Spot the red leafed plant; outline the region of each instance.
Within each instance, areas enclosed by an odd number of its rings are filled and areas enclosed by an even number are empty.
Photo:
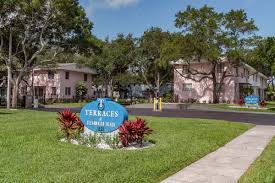
[[[240,99],[239,101],[239,105],[242,106],[246,103],[245,102],[244,99]]]
[[[261,100],[259,104],[260,106],[261,107],[266,107],[267,105],[266,101],[262,100],[262,102]]]
[[[68,139],[77,134],[78,134],[84,130],[84,126],[79,117],[74,113],[73,113],[68,109],[64,109],[64,111],[62,112],[58,112],[58,117],[57,119],[60,126],[62,132],[63,132],[67,139]]]
[[[135,119],[137,120],[129,121],[131,120],[126,121],[120,126],[119,131],[119,138],[121,142],[124,147],[128,147],[130,144],[135,143],[136,143],[142,146],[145,136],[151,134],[153,130],[148,127],[146,121],[140,118]]]

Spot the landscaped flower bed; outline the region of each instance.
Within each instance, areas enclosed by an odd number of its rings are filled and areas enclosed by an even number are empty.
[[[84,125],[76,114],[71,112],[69,109],[65,109],[63,112],[59,112],[57,120],[60,127],[60,131],[62,132],[63,136],[60,140],[64,142],[70,143],[76,145],[84,145],[88,147],[93,147],[103,149],[138,149],[147,148],[153,146],[154,144],[146,139],[153,131],[153,130],[149,128],[145,120],[140,118],[136,118],[136,120],[129,120],[124,122],[116,132],[110,133],[97,133],[93,132],[88,134],[84,134]]]

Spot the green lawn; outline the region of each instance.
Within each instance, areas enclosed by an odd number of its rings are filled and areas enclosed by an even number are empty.
[[[229,106],[235,106],[232,104],[193,104],[196,105],[203,105],[208,108],[215,109],[220,109],[234,111],[242,111],[259,112],[266,112],[275,113],[275,106],[274,102],[269,102],[268,101],[267,106],[269,109],[260,109],[244,108],[233,108]]]
[[[274,183],[275,181],[275,137],[274,137],[270,144],[267,147],[260,157],[254,162],[248,170],[241,178],[239,181],[239,183]]]
[[[88,103],[84,102],[80,102],[78,103],[57,103],[46,105],[45,106],[49,108],[69,108],[82,107]]]
[[[123,183],[128,182],[158,182],[164,179],[211,152],[222,146],[251,127],[253,125],[198,119],[175,119],[150,117],[146,117],[154,133],[150,138],[156,142],[155,146],[149,149],[135,151],[117,150],[102,150],[73,145],[60,142],[57,138],[57,131],[58,127],[55,120],[56,114],[52,113],[23,110],[13,111],[0,110],[0,182],[63,182],[119,182]]]

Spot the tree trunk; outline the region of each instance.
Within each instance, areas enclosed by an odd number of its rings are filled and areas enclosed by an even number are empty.
[[[216,69],[216,65],[214,65],[212,74],[213,84],[213,103],[215,104],[219,103],[219,97],[217,93],[217,84]]]
[[[34,81],[34,71],[32,68],[32,77],[31,90],[32,102],[34,100],[35,94]]]
[[[274,92],[275,90],[274,81],[274,77],[272,77],[272,83],[271,81],[272,87],[272,92]]]
[[[8,59],[6,63],[8,75],[7,92],[7,109],[10,109],[10,102],[11,86],[12,76],[11,71],[12,55],[12,27],[10,27],[9,42],[9,54]]]
[[[113,79],[110,79],[108,85],[108,89],[109,87],[108,92],[108,97],[111,98],[113,97]]]
[[[217,63],[213,63],[212,74],[213,90],[213,103],[215,104],[219,103],[219,97],[217,87],[217,78],[216,71]],[[222,78],[221,81],[219,82],[222,82]]]
[[[13,87],[12,98],[12,108],[17,108],[17,104],[18,90],[19,84],[18,80],[14,83]]]
[[[213,79],[213,103],[215,104],[219,103],[219,98],[217,94],[217,83],[215,79],[217,78]]]
[[[158,72],[157,76],[156,89],[156,93],[155,94],[157,98],[159,97],[160,93],[160,75]]]
[[[11,88],[11,69],[8,65],[7,70],[8,74],[7,81],[7,86],[6,101],[7,99],[6,104],[7,104],[6,108],[9,109],[10,109],[10,105],[11,107],[10,102]]]

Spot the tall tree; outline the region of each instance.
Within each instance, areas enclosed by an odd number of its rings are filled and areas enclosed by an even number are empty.
[[[187,9],[176,14],[176,18],[175,23],[176,27],[182,30],[182,34],[177,36],[171,41],[164,45],[163,50],[162,57],[170,57],[175,60],[182,59],[189,65],[188,70],[189,74],[186,75],[179,72],[182,77],[199,82],[205,79],[211,80],[213,85],[213,103],[219,103],[219,89],[217,83],[223,83],[224,79],[233,75],[227,68],[223,71],[220,77],[218,77],[216,71],[219,64],[223,62],[222,58],[226,57],[230,64],[235,67],[238,67],[241,62],[243,62],[246,55],[246,49],[249,49],[248,40],[253,32],[257,30],[253,20],[249,20],[244,10],[232,10],[226,14],[216,12],[213,8],[206,6],[198,9],[188,6]],[[195,69],[189,66],[193,63],[192,62],[197,61],[201,62],[202,60],[208,62],[211,68],[209,71],[203,71]]]
[[[143,79],[144,83],[149,87],[150,91],[154,93],[154,95],[158,96],[160,91],[160,87],[167,81],[169,81],[169,77],[171,73],[170,70],[170,66],[166,60],[160,58],[161,54],[161,46],[171,39],[171,36],[169,32],[164,32],[161,28],[153,27],[146,31],[139,40],[138,46],[136,50],[136,66],[138,72]]]
[[[0,59],[0,88],[2,86],[4,81],[5,81],[6,72],[6,68],[4,63],[3,60]]]
[[[275,90],[274,82],[275,78],[275,37],[268,37],[264,39],[263,39],[260,41],[258,41],[256,46],[255,49],[252,50],[250,54],[250,61],[249,63],[255,67],[259,71],[263,73],[267,76],[269,77],[269,83],[270,83],[272,87],[271,86],[273,93]]]
[[[0,58],[5,61],[8,73],[7,102],[7,108],[10,108],[10,93],[11,83],[13,87],[12,107],[16,108],[17,104],[18,87],[24,76],[28,75],[28,72],[34,67],[53,60],[58,53],[67,49],[74,49],[76,52],[79,48],[77,43],[91,34],[92,23],[87,18],[83,8],[79,4],[78,0],[35,0],[31,1],[27,0],[9,0],[0,2]],[[44,57],[44,61],[40,59]]]
[[[106,90],[106,94],[109,98],[113,96],[114,85],[118,82],[121,75],[125,75],[130,68],[131,63],[133,62],[135,46],[135,39],[130,34],[126,36],[122,34],[118,34],[118,35],[115,39],[111,41],[107,40],[101,44],[101,52],[96,54],[88,60],[81,63],[85,65],[96,68],[99,74],[97,82],[100,86],[103,82],[103,85]]]

